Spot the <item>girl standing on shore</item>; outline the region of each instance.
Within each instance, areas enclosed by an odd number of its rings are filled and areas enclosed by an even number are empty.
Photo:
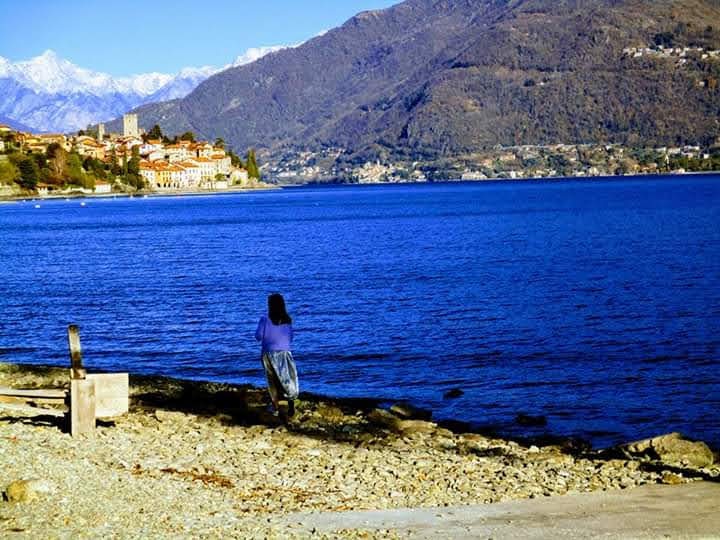
[[[255,335],[256,339],[262,343],[262,360],[268,383],[268,389],[273,407],[273,413],[276,417],[279,413],[279,401],[284,398],[288,400],[288,416],[294,416],[294,400],[298,397],[299,389],[296,367],[291,351],[291,344],[293,337],[292,320],[287,312],[284,299],[282,295],[275,293],[268,296],[268,314],[260,318]]]

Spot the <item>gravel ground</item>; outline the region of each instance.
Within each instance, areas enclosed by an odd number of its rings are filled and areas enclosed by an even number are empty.
[[[62,430],[62,418],[0,409],[0,491],[16,480],[37,480],[38,494],[33,502],[0,502],[0,535],[34,538],[273,537],[308,536],[282,522],[282,517],[292,513],[469,505],[604,490],[621,490],[654,483],[681,483],[720,474],[718,465],[691,470],[631,458],[615,459],[616,455],[577,451],[569,445],[535,446],[469,433],[456,433],[427,421],[402,419],[378,408],[371,402],[331,401],[307,395],[298,403],[298,414],[286,424],[265,413],[266,397],[261,389],[147,377],[131,378],[131,413],[98,427],[95,439],[74,439]],[[0,385],[21,388],[67,387],[67,370],[0,364]],[[392,531],[337,531],[320,536],[393,536]]]

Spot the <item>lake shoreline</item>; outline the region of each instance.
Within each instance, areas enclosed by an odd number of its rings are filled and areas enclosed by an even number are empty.
[[[142,191],[134,193],[95,193],[91,194],[77,193],[50,195],[41,195],[29,193],[20,195],[0,196],[0,203],[8,203],[22,201],[78,199],[90,199],[164,197],[208,196],[269,191],[288,189],[335,187],[398,186],[430,185],[477,184],[576,181],[612,181],[654,179],[692,177],[720,176],[720,171],[699,171],[695,172],[675,172],[600,176],[540,177],[516,178],[509,177],[478,179],[474,180],[464,179],[450,179],[438,181],[377,182],[351,183],[333,180],[301,183],[292,183],[266,184],[255,187],[241,187],[216,190]]]
[[[30,194],[7,196],[0,196],[0,203],[4,202],[7,203],[27,201],[39,201],[93,199],[115,199],[144,198],[175,197],[210,196],[228,194],[260,192],[277,190],[280,187],[269,184],[256,187],[246,187],[230,188],[222,190],[186,190],[170,191],[141,191],[134,193],[94,193],[90,194],[80,193],[71,193],[52,195],[46,195]]]
[[[267,413],[267,392],[261,388],[147,376],[131,376],[131,409],[127,415],[98,425],[95,439],[70,438],[59,421],[39,414],[0,409],[0,453],[3,457],[0,491],[16,480],[36,480],[43,487],[36,502],[1,505],[4,521],[0,528],[23,530],[37,537],[58,534],[98,536],[122,529],[129,536],[158,535],[221,535],[293,534],[279,520],[292,512],[382,509],[477,504],[605,490],[622,490],[648,484],[689,482],[720,477],[720,465],[693,466],[687,463],[666,463],[628,452],[596,452],[568,443],[537,445],[469,432],[455,431],[416,417],[423,411],[378,409],[374,400],[337,400],[302,394],[296,416],[286,422]],[[0,386],[23,388],[67,388],[68,369],[0,363]]]
[[[63,363],[65,345],[62,329],[70,321],[80,323],[99,367],[122,370],[130,357],[133,371],[262,384],[252,332],[268,293],[280,289],[296,316],[303,388],[327,394],[405,399],[434,411],[436,418],[460,418],[511,437],[549,432],[583,438],[600,448],[673,430],[720,445],[717,420],[704,412],[716,406],[720,379],[703,373],[716,361],[719,331],[712,310],[720,290],[716,268],[720,246],[716,221],[719,184],[714,176],[706,180],[675,179],[455,185],[286,190],[239,195],[85,202],[16,203],[1,212],[7,274],[3,304],[10,332],[4,344],[14,361]],[[528,430],[515,419],[520,414],[547,418],[547,425]],[[25,322],[41,316],[51,331],[37,332]],[[465,391],[458,399],[444,399],[444,393],[456,387]]]

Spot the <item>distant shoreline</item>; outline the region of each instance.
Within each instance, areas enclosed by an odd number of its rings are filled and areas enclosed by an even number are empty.
[[[94,193],[90,194],[78,193],[70,193],[44,196],[35,194],[16,195],[10,196],[0,197],[0,202],[12,202],[33,200],[34,201],[39,201],[77,199],[90,199],[143,198],[199,196],[207,196],[238,193],[245,193],[267,191],[274,191],[281,188],[280,186],[266,185],[261,187],[245,188],[230,188],[222,190],[178,191],[141,191],[134,193]]]
[[[334,180],[302,183],[278,184],[269,184],[259,187],[252,187],[230,188],[222,190],[176,191],[142,191],[135,193],[95,193],[91,194],[75,193],[42,196],[35,194],[29,194],[6,196],[0,196],[0,203],[7,203],[30,200],[96,199],[202,196],[274,191],[285,189],[332,187],[398,186],[407,185],[458,184],[504,183],[582,181],[590,182],[595,181],[643,179],[655,179],[714,176],[720,176],[720,171],[699,171],[680,173],[657,173],[622,175],[596,176],[567,176],[520,178],[450,179],[439,181],[376,182],[352,183]]]

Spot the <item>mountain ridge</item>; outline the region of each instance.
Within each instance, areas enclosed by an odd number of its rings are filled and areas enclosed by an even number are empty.
[[[51,131],[66,132],[85,128],[89,124],[110,120],[142,104],[175,99],[184,97],[210,76],[226,69],[253,62],[265,55],[282,49],[287,46],[251,47],[229,64],[218,68],[210,66],[184,68],[174,74],[153,72],[125,77],[117,77],[83,68],[63,59],[51,49],[29,60],[14,62],[0,56],[0,93],[4,98],[0,104],[0,114],[18,124],[27,125],[31,130],[45,132]]]
[[[256,147],[273,160],[290,151],[341,148],[347,160],[436,158],[469,153],[499,145],[601,142],[658,145],[710,141],[719,135],[720,94],[717,90],[720,62],[696,58],[683,63],[677,57],[630,57],[622,51],[629,47],[656,47],[655,39],[666,35],[678,47],[699,46],[720,50],[720,32],[711,23],[720,19],[720,3],[709,0],[562,0],[555,2],[547,0],[409,0],[385,10],[362,12],[341,26],[294,49],[278,52],[247,66],[230,69],[209,78],[183,99],[137,108],[143,127],[157,123],[168,133],[190,130],[205,138],[221,137],[237,149]]]

